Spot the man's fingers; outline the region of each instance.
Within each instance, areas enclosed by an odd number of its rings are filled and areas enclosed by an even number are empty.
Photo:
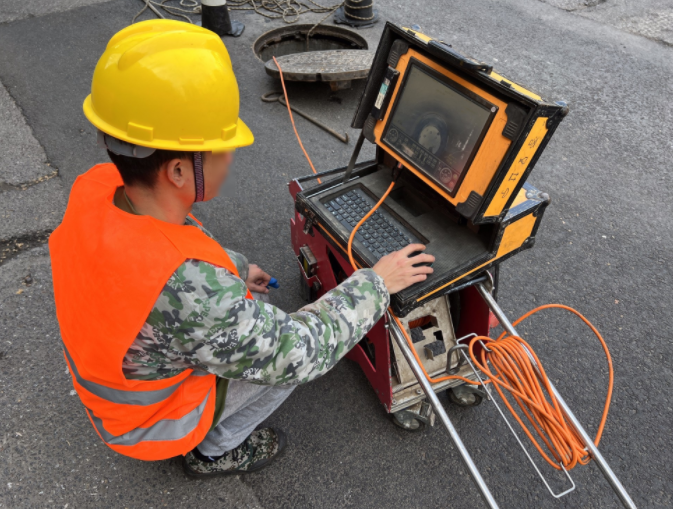
[[[271,277],[267,274],[264,274],[254,281],[254,284],[256,284],[260,285],[267,286],[270,281]]]
[[[431,263],[435,261],[435,257],[432,255],[423,253],[413,257],[409,258],[410,262],[410,263],[414,264],[423,263]]]
[[[246,283],[251,289],[254,284],[257,287],[261,287],[265,288],[272,279],[270,275],[265,272],[261,269],[255,264],[249,264],[249,271]],[[262,291],[257,289],[253,291]]]
[[[412,267],[412,273],[413,275],[420,274],[430,274],[434,272],[433,268],[431,267],[425,266],[422,266],[418,267]]]
[[[248,288],[252,291],[260,293],[269,293],[269,289],[264,285],[259,285],[254,283],[250,283],[252,284],[249,284]]]
[[[257,273],[254,274],[256,283],[257,282],[261,281],[265,284],[266,284],[270,281],[271,277],[270,275],[263,271],[264,270],[259,269]]]
[[[399,252],[407,256],[412,253],[416,251],[422,251],[426,249],[426,246],[422,244],[410,244],[401,249]]]

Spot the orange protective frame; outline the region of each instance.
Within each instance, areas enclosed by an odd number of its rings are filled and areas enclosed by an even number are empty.
[[[400,75],[391,98],[390,105],[395,104],[398,93],[411,59],[414,58],[498,107],[498,111],[489,128],[483,140],[454,197],[423,173],[415,168],[381,141],[382,135],[393,107],[389,107],[383,119],[377,123],[374,129],[376,144],[382,148],[445,198],[454,205],[465,202],[473,191],[483,196],[486,192],[498,169],[510,148],[512,141],[501,134],[507,122],[506,103],[470,82],[453,73],[414,50],[410,49],[407,53],[400,58],[397,67]]]

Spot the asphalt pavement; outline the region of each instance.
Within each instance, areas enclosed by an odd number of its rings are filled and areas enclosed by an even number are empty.
[[[51,2],[0,0],[0,445],[0,507],[233,507],[237,508],[410,507],[485,507],[443,428],[436,426],[412,435],[393,426],[358,367],[347,359],[316,382],[299,387],[267,424],[285,429],[291,446],[272,467],[251,475],[207,481],[185,479],[176,460],[145,463],[117,455],[100,443],[74,391],[63,360],[54,309],[48,252],[43,242],[63,214],[69,188],[77,176],[106,158],[81,110],[96,62],[110,37],[129,23],[142,4],[136,0],[62,0]],[[498,301],[513,319],[541,304],[556,302],[576,307],[599,328],[610,346],[616,374],[612,407],[600,448],[639,507],[673,507],[673,397],[671,293],[673,117],[673,49],[669,44],[671,0],[584,2],[572,0],[452,0],[404,1],[376,3],[383,19],[407,25],[416,24],[549,99],[567,101],[571,108],[529,179],[552,197],[533,248],[503,263]],[[281,288],[273,292],[271,301],[289,311],[300,307],[298,276],[288,234],[293,208],[286,182],[310,172],[282,105],[262,103],[260,95],[280,88],[252,53],[252,42],[265,31],[284,25],[247,11],[234,14],[247,25],[242,38],[226,40],[241,89],[241,116],[256,135],[255,145],[238,151],[230,185],[222,196],[194,210],[223,245],[242,252],[280,280]],[[551,497],[488,402],[471,409],[456,408],[443,396],[448,412],[501,507],[562,508],[613,508],[620,504],[594,464],[571,471],[578,490],[559,501]],[[591,332],[559,310],[532,319],[523,329],[561,393],[592,434],[598,425],[607,383],[606,361]],[[333,93],[323,84],[289,84],[290,102],[354,138],[358,133],[348,127],[363,87]],[[352,149],[299,117],[296,125],[318,171],[345,165]],[[382,23],[360,32],[375,49]],[[557,491],[568,485],[557,473],[543,467]],[[645,30],[642,20],[656,19],[657,32]],[[373,156],[373,146],[366,146],[363,158]]]

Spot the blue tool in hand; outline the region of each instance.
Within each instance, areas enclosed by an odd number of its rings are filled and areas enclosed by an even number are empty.
[[[272,288],[278,289],[279,287],[279,283],[277,279],[272,277],[269,282],[267,286],[267,288],[274,287]]]

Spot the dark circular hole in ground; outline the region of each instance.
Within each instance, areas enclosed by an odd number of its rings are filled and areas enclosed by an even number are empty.
[[[314,28],[307,43],[307,34],[315,26],[311,24],[305,24],[278,28],[261,35],[253,44],[253,51],[260,60],[265,63],[274,56],[278,57],[290,54],[311,51],[318,51],[344,49],[368,49],[368,45],[365,39],[356,33],[344,28],[320,25]]]

